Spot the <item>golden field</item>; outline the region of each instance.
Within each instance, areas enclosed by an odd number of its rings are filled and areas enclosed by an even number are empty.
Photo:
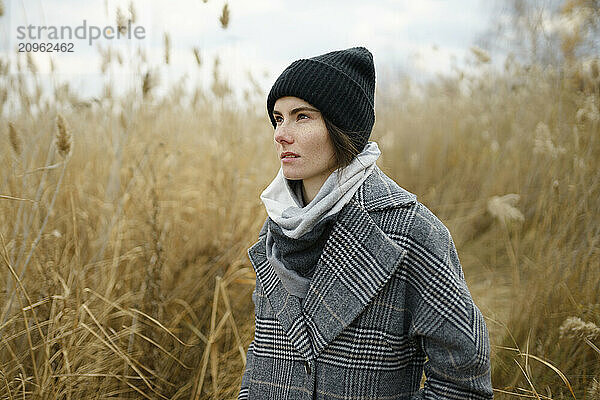
[[[85,399],[100,398],[235,399],[253,327],[251,294],[255,278],[245,250],[255,241],[266,214],[258,196],[280,168],[273,147],[272,128],[262,107],[264,94],[258,89],[243,101],[234,99],[216,70],[211,90],[174,85],[163,97],[154,95],[153,73],[137,72],[138,89],[115,98],[108,89],[100,98],[82,100],[66,84],[44,93],[32,59],[23,60],[20,74],[9,74],[7,60],[1,60],[0,110],[5,107],[0,128],[0,305],[0,399]],[[383,152],[377,164],[441,218],[452,232],[472,295],[485,316],[491,334],[493,377],[496,398],[600,399],[600,64],[572,61],[559,68],[524,65],[509,57],[502,68],[492,67],[481,50],[474,50],[473,68],[421,85],[406,79],[394,87],[378,87],[376,126],[372,136]]]

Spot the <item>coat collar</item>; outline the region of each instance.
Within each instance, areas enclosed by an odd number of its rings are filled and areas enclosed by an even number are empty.
[[[292,344],[305,359],[316,358],[326,346],[356,318],[390,278],[408,251],[404,246],[393,241],[377,226],[368,213],[372,211],[405,206],[416,202],[416,196],[402,189],[377,167],[341,211],[317,264],[303,308],[298,298],[289,295],[266,258],[265,244],[266,234],[266,221],[261,230],[259,240],[248,250],[248,254],[275,315],[281,324]]]

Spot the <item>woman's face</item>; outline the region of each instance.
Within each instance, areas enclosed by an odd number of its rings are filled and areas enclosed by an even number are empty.
[[[303,180],[304,186],[320,188],[327,178],[335,168],[334,148],[321,113],[307,102],[297,97],[282,97],[275,102],[273,114],[276,124],[274,138],[283,173],[286,178],[294,180]]]

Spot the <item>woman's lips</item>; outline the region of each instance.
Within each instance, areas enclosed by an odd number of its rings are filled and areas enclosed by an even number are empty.
[[[301,157],[285,157],[281,159],[282,164],[283,163],[291,163],[295,161]]]
[[[282,154],[281,152],[280,158],[282,162],[290,162],[300,157],[298,154],[291,152],[283,152]]]

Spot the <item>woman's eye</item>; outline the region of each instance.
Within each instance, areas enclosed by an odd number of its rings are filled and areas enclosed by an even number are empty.
[[[279,116],[275,116],[274,119],[276,123],[281,123],[283,120],[283,118]]]
[[[298,114],[298,117],[296,118],[300,119],[309,118],[306,114]]]

